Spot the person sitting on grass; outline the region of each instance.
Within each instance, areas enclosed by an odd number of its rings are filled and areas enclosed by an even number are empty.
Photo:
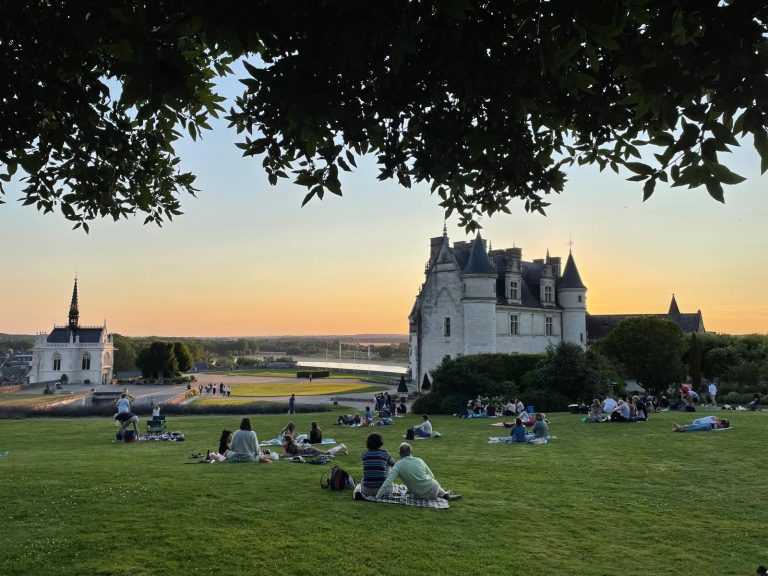
[[[295,442],[294,437],[287,433],[283,438],[283,445],[286,455],[291,456],[306,456],[310,457],[321,456],[332,456],[336,454],[347,454],[348,452],[347,448],[343,443],[327,451],[320,450],[310,445],[301,445]]]
[[[429,420],[429,416],[425,414],[422,415],[423,420],[422,424],[413,427],[413,432],[415,437],[430,438],[432,437],[432,425]]]
[[[759,410],[760,398],[760,394],[756,393],[755,393],[752,400],[748,403],[747,407],[749,411],[755,411]]]
[[[405,415],[407,412],[407,408],[405,403],[401,402],[398,407],[396,411],[397,415]]]
[[[297,436],[296,432],[296,428],[295,424],[290,420],[287,425],[282,429],[278,435],[278,440],[282,441],[285,435],[289,434],[293,436]]]
[[[364,426],[370,426],[373,420],[373,415],[369,406],[366,406],[363,416],[360,423]]]
[[[252,429],[250,419],[246,417],[241,420],[239,429],[235,431],[232,436],[227,455],[227,459],[231,462],[252,462],[257,461],[262,454],[256,433]]]
[[[587,422],[594,422],[601,423],[607,419],[602,415],[602,406],[599,399],[595,398],[591,404],[587,418]]]
[[[545,415],[541,413],[536,413],[535,418],[535,422],[532,429],[532,432],[534,436],[534,439],[538,439],[542,438],[546,440],[549,436],[548,429],[548,425],[545,419]]]
[[[312,421],[310,424],[310,430],[308,440],[307,442],[310,444],[322,444],[322,431],[316,421]]]
[[[618,402],[616,407],[611,414],[610,419],[611,422],[631,422],[631,412],[629,404],[622,399],[621,398]]]
[[[114,419],[118,421],[120,424],[118,435],[119,439],[123,439],[125,431],[128,426],[132,424],[137,439],[139,435],[138,424],[139,420],[137,416],[130,412],[120,412],[115,415]]]
[[[412,455],[411,445],[407,443],[401,443],[399,450],[400,459],[393,467],[376,494],[376,498],[381,498],[392,493],[394,481],[399,477],[405,484],[409,493],[418,498],[433,500],[439,498],[450,500],[460,499],[461,495],[444,490],[436,480],[432,472],[423,460]]]
[[[382,450],[383,442],[382,436],[377,433],[373,433],[368,436],[366,443],[367,450],[362,453],[363,472],[363,476],[361,484],[361,492],[367,496],[376,496],[386,478],[395,462],[391,455],[387,451]]]
[[[638,395],[632,396],[632,404],[635,410],[634,415],[634,421],[647,421],[647,408],[646,403],[642,401]]]
[[[709,416],[696,419],[689,425],[680,425],[673,422],[673,432],[686,432],[707,431],[728,428],[730,427],[730,423],[728,419],[718,418],[714,416]]]
[[[511,442],[517,442],[524,443],[527,441],[526,436],[526,429],[522,422],[521,418],[517,418],[514,425],[511,429]]]

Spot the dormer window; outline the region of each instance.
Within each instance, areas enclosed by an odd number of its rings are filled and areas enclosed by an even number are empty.
[[[553,290],[552,286],[544,286],[544,302],[547,303],[551,303],[554,301],[553,294]]]
[[[514,300],[518,300],[519,298],[519,285],[518,281],[511,281],[510,284],[510,299]]]

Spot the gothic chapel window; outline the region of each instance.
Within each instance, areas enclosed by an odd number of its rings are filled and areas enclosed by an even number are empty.
[[[85,370],[90,370],[91,362],[91,357],[89,352],[85,352],[83,355],[82,362],[82,369]]]
[[[53,371],[60,371],[61,369],[61,355],[57,352],[55,353],[54,353],[52,358],[53,362]]]

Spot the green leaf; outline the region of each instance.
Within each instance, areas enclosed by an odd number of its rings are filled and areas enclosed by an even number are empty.
[[[555,53],[554,58],[554,62],[557,67],[571,60],[574,55],[581,49],[581,43],[578,38],[574,37],[564,46]]]
[[[730,185],[735,185],[745,181],[746,178],[734,173],[724,165],[715,162],[705,161],[704,163],[709,169],[711,174],[718,182]]]
[[[643,188],[643,203],[650,198],[654,191],[657,179],[653,178],[648,179]]]
[[[633,172],[642,175],[649,176],[654,173],[654,169],[652,167],[640,162],[626,162],[624,166]]]
[[[724,195],[723,190],[721,184],[717,181],[713,179],[708,179],[705,183],[708,192],[711,197],[719,202],[724,203]]]

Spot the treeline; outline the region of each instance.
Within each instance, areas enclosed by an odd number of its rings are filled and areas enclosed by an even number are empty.
[[[272,356],[300,356],[325,355],[326,350],[330,358],[338,358],[339,348],[339,339],[297,338],[236,338],[181,338],[165,339],[154,337],[127,337],[115,333],[114,342],[117,349],[114,362],[116,372],[133,371],[141,368],[137,361],[141,354],[157,342],[172,343],[177,342],[185,344],[192,358],[192,363],[204,362],[222,367],[233,366],[239,358],[251,359]],[[377,359],[408,359],[408,343],[403,343],[371,345],[371,357]],[[341,342],[342,358],[367,358],[369,345]]]
[[[7,353],[9,349],[17,352],[27,350],[33,348],[34,344],[34,336],[26,335],[22,335],[0,334],[0,353]]]

